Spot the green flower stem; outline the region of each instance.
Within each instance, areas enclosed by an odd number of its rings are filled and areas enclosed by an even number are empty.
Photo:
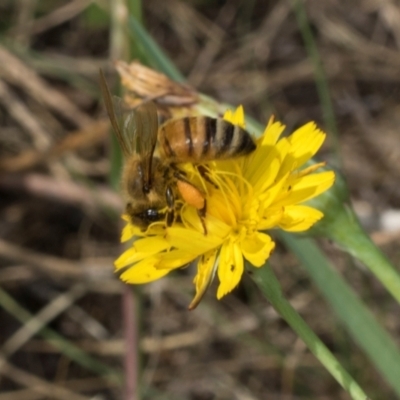
[[[268,265],[261,268],[247,267],[251,272],[252,277],[262,292],[270,302],[274,308],[291,327],[304,342],[310,350],[338,382],[351,396],[355,400],[364,400],[368,397],[359,386],[356,381],[352,378],[333,355],[315,334],[312,330],[284,297],[277,279],[272,270]]]
[[[310,239],[299,239],[290,234],[281,232],[279,235],[298,258],[318,287],[357,343],[362,347],[364,351],[397,393],[400,397],[400,352],[389,335],[376,320],[372,314],[359,299],[349,285],[343,280],[339,274],[326,260],[324,255]]]
[[[307,203],[307,204],[320,210],[324,213],[324,218],[313,227],[309,232],[312,235],[323,236],[329,238],[342,249],[366,265],[368,269],[372,272],[393,297],[400,303],[400,274],[370,239],[361,226],[356,215],[348,203],[348,194],[346,182],[339,172],[337,172],[334,186],[328,191]]]
[[[365,264],[369,269],[380,281],[396,300],[400,303],[400,274],[391,264],[381,251],[376,246],[371,240],[360,225],[358,220],[353,211],[350,207],[342,206],[341,212],[336,212],[336,216],[334,220],[330,221],[328,229],[320,229],[321,233],[335,242],[343,250],[347,252]]]

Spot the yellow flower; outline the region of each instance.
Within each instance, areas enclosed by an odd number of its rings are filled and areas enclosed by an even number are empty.
[[[313,122],[306,124],[287,137],[280,138],[285,127],[271,118],[262,136],[257,139],[257,149],[250,155],[236,159],[211,162],[204,165],[209,179],[203,179],[196,168],[190,163],[182,166],[191,182],[205,190],[207,202],[205,222],[208,231],[206,236],[196,209],[184,203],[180,210],[180,221],[165,229],[164,223],[153,223],[145,233],[128,223],[122,233],[122,241],[138,236],[131,247],[123,253],[115,263],[117,270],[125,269],[120,278],[128,283],[139,284],[151,282],[164,276],[175,269],[183,267],[197,259],[197,273],[194,279],[196,294],[188,308],[193,309],[199,302],[217,273],[220,282],[217,292],[218,299],[232,291],[239,283],[244,271],[244,258],[255,267],[263,267],[276,245],[266,231],[277,227],[290,232],[304,232],[324,216],[321,212],[302,203],[320,194],[331,187],[334,181],[333,171],[316,172],[324,163],[300,169],[318,151],[326,136]],[[240,107],[233,114],[230,110],[223,117],[234,124],[244,127],[244,110]]]

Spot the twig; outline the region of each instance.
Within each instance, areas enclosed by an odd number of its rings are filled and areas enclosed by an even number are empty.
[[[48,304],[27,322],[18,330],[5,342],[0,351],[5,356],[9,357],[21,347],[34,335],[52,320],[74,303],[74,302],[85,294],[88,286],[82,283],[77,283],[66,292],[61,294]]]
[[[33,35],[36,34],[41,33],[73,18],[80,14],[83,11],[91,4],[93,0],[74,0],[58,8],[54,11],[44,16],[33,21],[30,27],[28,27],[28,32]]]
[[[55,90],[33,71],[4,47],[0,45],[0,74],[4,79],[17,86],[25,90],[37,101],[41,102],[51,109],[55,111],[77,126],[82,127],[94,122],[89,116],[81,112],[79,108],[63,94],[59,91]]]
[[[11,190],[27,192],[33,195],[53,200],[61,203],[74,205],[85,208],[91,213],[107,208],[117,213],[121,213],[122,209],[122,201],[119,195],[112,191],[106,186],[95,186],[91,189],[78,183],[70,181],[62,181],[43,175],[37,174],[15,175],[8,175],[0,176],[0,188],[9,191]]]
[[[0,239],[0,256],[19,264],[29,265],[40,272],[45,274],[55,279],[64,280],[67,278],[77,280],[81,280],[85,278],[90,280],[97,281],[110,277],[112,273],[112,260],[101,264],[97,262],[93,264],[81,262],[68,261],[64,259],[46,255],[42,253],[35,252]]]
[[[23,46],[28,46],[30,39],[30,33],[27,29],[30,25],[34,17],[37,0],[28,1],[20,0],[16,1],[18,9],[17,14],[16,22],[16,26],[11,29],[11,35]]]
[[[124,293],[122,297],[122,308],[124,325],[125,353],[124,351],[125,370],[126,378],[130,378],[125,380],[125,400],[133,400],[138,399],[138,373],[139,375],[138,366],[138,329],[137,325],[138,321],[137,304],[136,297],[133,292],[133,288],[125,284]]]
[[[82,392],[87,391],[94,391],[98,392],[100,390],[109,388],[117,386],[116,384],[101,378],[93,377],[95,378],[73,379],[67,380],[62,383],[63,387],[67,388],[71,388],[76,391]],[[9,392],[5,392],[0,394],[0,400],[36,400],[43,399],[43,395],[39,393],[34,392],[30,389],[23,389],[19,390],[13,390]],[[95,398],[90,398],[93,400]]]
[[[48,148],[50,143],[49,139],[50,135],[45,130],[27,107],[8,89],[4,82],[0,81],[0,103],[7,109],[9,113],[30,135],[36,148],[40,150],[44,150]]]
[[[51,148],[45,151],[27,150],[16,156],[4,158],[4,156],[0,161],[0,171],[15,172],[22,171],[40,164],[46,163],[56,159],[68,152],[93,146],[104,141],[108,133],[109,121],[104,119],[105,120],[96,121],[88,125],[84,128],[70,133],[62,140],[58,143],[54,144]],[[1,81],[0,83],[0,97],[1,95]]]
[[[68,400],[90,400],[90,398],[48,382],[32,374],[26,372],[8,363],[4,358],[0,356],[0,373],[5,376],[6,376],[11,380],[29,388],[51,399]]]

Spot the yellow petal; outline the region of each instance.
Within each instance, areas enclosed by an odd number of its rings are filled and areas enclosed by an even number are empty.
[[[121,242],[125,242],[131,239],[135,236],[136,236],[140,233],[140,229],[134,226],[130,223],[127,223],[122,230],[121,237]]]
[[[272,208],[266,209],[264,214],[260,216],[260,220],[257,225],[257,229],[262,231],[270,229],[272,229],[278,225],[283,216],[284,212],[284,208],[282,207],[274,207]]]
[[[167,229],[167,234],[166,239],[171,246],[172,247],[191,253],[201,254],[206,252],[210,250],[219,245],[219,240],[214,235],[210,234],[205,235],[204,232],[200,232],[190,229],[179,227],[172,227]]]
[[[244,110],[242,105],[240,105],[233,113],[230,109],[225,112],[223,118],[225,120],[232,123],[232,124],[237,125],[244,129],[245,127]]]
[[[196,294],[189,306],[188,305],[189,310],[193,310],[200,302],[206,292],[208,288],[211,284],[214,277],[218,265],[216,261],[217,252],[213,250],[213,251],[207,253],[202,256],[198,263],[197,274],[194,279],[196,290]]]
[[[155,267],[159,261],[157,257],[149,257],[144,259],[128,269],[122,274],[121,273],[120,279],[125,282],[133,284],[141,284],[148,283],[161,278],[168,274],[171,271],[167,269],[158,269]]]
[[[317,128],[315,122],[309,122],[303,126],[298,129],[290,135],[288,139],[291,144],[291,152],[294,158],[296,158],[298,162],[298,166],[302,165],[312,157],[314,156],[321,146],[326,138],[326,134]]]
[[[326,162],[319,162],[321,163],[317,163],[310,165],[310,166],[299,171],[294,171],[292,174],[291,179],[295,180],[307,175],[308,175],[314,172],[318,169],[322,167],[326,166]]]
[[[114,261],[114,265],[117,271],[118,270],[122,268],[135,263],[139,261],[143,258],[142,255],[139,255],[134,247],[130,247],[125,251]]]
[[[272,203],[276,203],[279,199],[279,196],[282,191],[283,186],[286,184],[287,179],[287,175],[285,176],[284,176],[272,186],[270,187],[268,191],[259,196],[259,200],[261,204],[260,209],[259,211],[260,215],[264,215],[266,211],[271,205]]]
[[[324,171],[326,172],[317,173],[305,176],[300,178],[289,186],[286,193],[281,193],[281,198],[274,203],[275,206],[286,206],[304,202],[319,195],[328,189],[333,185],[335,178],[334,171]]]
[[[290,144],[286,138],[282,138],[276,146],[261,146],[257,147],[256,151],[248,156],[248,161],[244,163],[243,168],[244,168],[243,175],[248,182],[252,184],[255,193],[265,190],[274,182],[281,179],[286,173],[282,169],[282,164],[287,156],[288,152],[290,149]]]
[[[284,215],[283,216],[279,223],[279,227],[285,231],[294,232],[299,232],[304,231],[308,229],[323,217],[323,213],[318,210],[311,207],[306,206],[302,205],[297,205],[293,206],[289,206],[285,207]]]
[[[146,238],[138,239],[133,243],[131,247],[126,250],[114,263],[117,270],[118,270],[131,264],[133,264],[147,257],[154,255],[167,249],[171,246],[164,238],[156,237],[148,237]]]
[[[245,238],[241,243],[241,249],[244,256],[253,266],[258,267],[263,266],[270,255],[275,246],[275,244],[272,240],[270,236],[264,233],[258,232],[251,236],[246,236]]]
[[[178,268],[184,267],[198,257],[202,253],[196,252],[191,252],[180,250],[171,250],[171,251],[159,254],[159,262],[156,267],[158,269],[168,269],[170,270]]]
[[[253,187],[255,192],[260,192],[267,189],[277,178],[282,161],[284,148],[280,153],[276,147],[259,147],[253,154],[249,156],[249,161],[244,166],[244,177]],[[288,145],[286,149],[290,149]]]
[[[128,221],[128,224],[126,224],[122,231],[121,238],[121,242],[125,242],[135,237],[145,237],[149,235],[163,235],[165,232],[165,224],[162,222],[157,222],[152,224],[148,227],[147,231],[143,231],[140,227],[134,225],[129,222],[129,218],[126,214],[122,215],[122,219]]]
[[[223,119],[227,121],[232,123],[233,117],[233,111],[231,109],[227,109],[224,113],[223,115]]]
[[[244,267],[243,256],[237,243],[228,242],[223,245],[221,251],[220,256],[220,260],[218,268],[218,275],[220,283],[217,292],[217,298],[220,299],[225,295],[233,290],[239,283],[243,273]]]
[[[133,244],[133,246],[136,250],[139,253],[154,254],[160,252],[169,248],[170,246],[169,242],[165,238],[157,236],[152,236],[141,239],[136,240]]]
[[[274,118],[272,115],[260,139],[260,144],[263,146],[274,146],[277,142],[280,136],[286,127],[279,122],[274,122]]]

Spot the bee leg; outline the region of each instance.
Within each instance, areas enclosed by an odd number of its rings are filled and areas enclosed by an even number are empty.
[[[204,200],[204,206],[200,209],[197,210],[197,212],[199,216],[203,229],[204,233],[204,235],[207,235],[208,231],[206,226],[205,219],[207,208],[207,202],[205,198]]]
[[[175,214],[174,211],[175,201],[175,197],[173,192],[170,186],[168,186],[165,193],[166,197],[166,200],[168,209],[166,217],[166,224],[168,227],[172,225],[174,221]]]
[[[173,177],[176,179],[185,181],[189,182],[188,181],[186,177],[187,176],[186,172],[179,169],[175,164],[171,164],[170,166],[173,172]]]
[[[203,178],[209,183],[216,189],[219,189],[218,185],[214,183],[210,177],[209,177],[207,168],[203,165],[195,165],[195,167],[201,176]],[[189,182],[186,177],[186,173],[185,172],[178,169],[175,165],[171,165],[172,169],[174,170],[174,174],[173,174],[176,179],[186,181],[184,182]]]
[[[196,167],[200,175],[209,183],[216,189],[219,189],[218,185],[215,184],[209,176],[208,173],[207,168],[202,165],[201,165],[196,166]]]

